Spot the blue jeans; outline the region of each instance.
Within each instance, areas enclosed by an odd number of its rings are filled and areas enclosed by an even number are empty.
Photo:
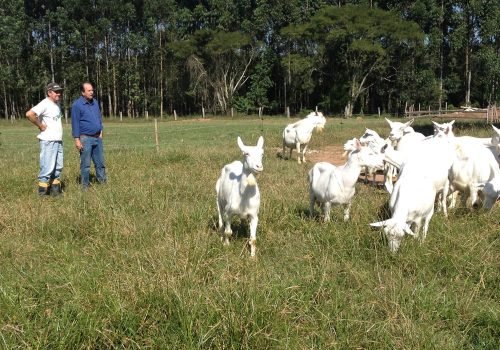
[[[40,148],[40,169],[38,179],[38,181],[44,183],[48,183],[52,180],[60,180],[61,173],[63,168],[63,146],[62,141],[51,141],[39,140]]]
[[[83,148],[80,153],[80,162],[81,182],[83,187],[86,188],[90,185],[90,174],[91,160],[93,161],[95,169],[97,181],[100,183],[105,183],[107,179],[105,169],[102,138],[98,137],[92,137],[84,135],[80,135],[80,140],[83,146]]]

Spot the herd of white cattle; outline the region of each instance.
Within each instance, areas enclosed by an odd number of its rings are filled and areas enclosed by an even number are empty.
[[[436,202],[439,208],[447,218],[447,209],[455,207],[457,194],[461,193],[462,205],[472,209],[481,205],[489,211],[500,196],[500,130],[492,125],[493,133],[491,138],[479,138],[468,136],[455,137],[452,129],[454,122],[440,124],[433,121],[435,134],[427,137],[411,128],[412,120],[405,123],[391,121],[386,118],[390,128],[389,138],[384,139],[374,130],[367,129],[361,137],[348,140],[344,145],[347,162],[339,167],[326,162],[316,163],[308,172],[310,205],[310,216],[314,215],[315,204],[319,204],[323,212],[324,221],[329,221],[331,205],[340,205],[344,206],[344,221],[349,220],[352,200],[355,193],[355,184],[363,171],[367,177],[383,170],[385,188],[390,193],[389,206],[392,218],[369,224],[374,227],[382,227],[389,243],[389,248],[393,253],[398,250],[403,237],[407,234],[425,240]],[[264,140],[261,135],[256,146],[246,146],[238,136],[237,143],[244,156],[242,161],[235,161],[224,166],[216,183],[217,205],[222,242],[227,245],[232,234],[231,217],[236,215],[249,220],[250,232],[249,246],[251,257],[255,256],[260,194],[255,175],[263,171],[262,161]],[[283,132],[283,150],[282,157],[286,159],[286,148],[290,148],[289,159],[296,148],[298,164],[305,162],[305,153],[314,130],[323,130],[326,120],[321,112],[312,112],[302,120],[286,126]]]

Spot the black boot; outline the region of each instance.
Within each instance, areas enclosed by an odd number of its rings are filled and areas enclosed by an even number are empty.
[[[55,184],[52,184],[51,187],[50,191],[50,195],[54,197],[58,196],[62,194],[61,188],[61,184],[59,183]]]
[[[48,195],[48,184],[44,183],[39,183],[38,188],[38,195],[42,197],[43,196]]]

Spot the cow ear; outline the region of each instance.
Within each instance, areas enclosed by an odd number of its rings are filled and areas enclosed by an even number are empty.
[[[391,128],[392,128],[392,121],[388,120],[390,119],[385,118],[385,119]]]

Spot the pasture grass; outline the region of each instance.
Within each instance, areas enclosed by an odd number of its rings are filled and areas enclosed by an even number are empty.
[[[235,119],[164,121],[159,123],[160,152],[156,153],[153,122],[105,122],[105,153],[109,183],[81,193],[78,181],[78,156],[71,139],[69,125],[65,125],[64,197],[58,198],[37,198],[38,150],[35,129],[26,121],[0,124],[0,349],[98,349],[102,348],[163,349],[498,349],[500,336],[499,305],[500,272],[499,267],[500,208],[497,204],[491,212],[454,210],[447,221],[440,212],[434,215],[425,244],[406,237],[398,254],[391,254],[380,232],[367,225],[385,216],[388,196],[383,190],[358,183],[350,221],[344,224],[340,208],[333,208],[331,223],[309,218],[307,172],[313,164],[298,165],[295,160],[285,161],[277,157],[281,146],[281,131],[290,120],[267,117],[263,120],[244,117]],[[237,218],[232,225],[236,235],[227,248],[221,244],[216,229],[215,182],[223,165],[241,156],[235,140],[239,134],[246,144],[255,144],[260,134],[265,136],[264,172],[258,179],[262,197],[260,221],[257,232],[257,259],[251,259],[245,245],[249,228]],[[329,118],[324,133],[314,135],[310,148],[317,150],[361,135],[367,126],[387,137],[388,127],[383,119],[367,118],[362,120]],[[456,133],[489,136],[489,126],[457,122]],[[429,120],[418,120],[415,127],[429,134],[432,128]]]

